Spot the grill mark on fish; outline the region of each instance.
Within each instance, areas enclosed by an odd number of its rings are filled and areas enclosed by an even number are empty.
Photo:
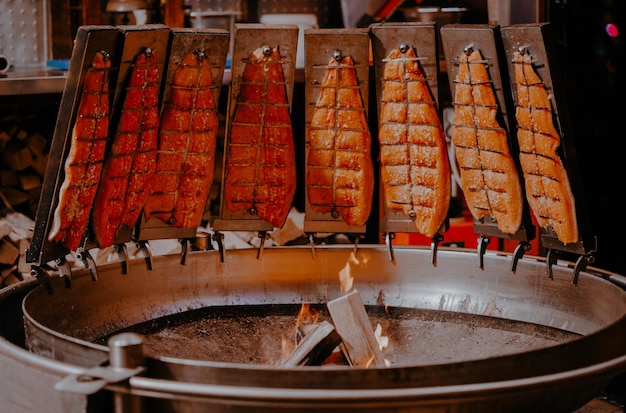
[[[510,153],[506,130],[499,125],[496,118],[498,105],[485,61],[479,50],[473,50],[470,55],[464,54],[460,57],[459,70],[455,82],[454,99],[455,121],[452,126],[452,138],[460,171],[461,185],[469,209],[475,219],[479,220],[487,215],[496,221],[499,231],[508,234],[514,234],[519,230],[522,220],[523,197],[516,165]]]
[[[150,193],[146,201],[144,212],[147,221],[153,216],[175,227],[182,228],[198,227],[201,223],[204,209],[214,177],[216,142],[219,125],[215,100],[211,66],[203,50],[191,50],[181,60],[172,78],[170,95],[165,105],[160,125],[156,169],[152,180]]]
[[[226,172],[224,190],[225,205],[233,212],[245,210],[277,227],[283,227],[291,207],[296,187],[295,146],[293,140],[291,118],[281,57],[279,47],[274,47],[266,56],[263,48],[257,48],[250,56],[243,71],[240,94],[237,99],[226,159]]]
[[[110,154],[105,163],[96,199],[93,215],[94,234],[99,247],[103,248],[113,245],[117,233],[124,225],[131,228],[136,224],[148,194],[148,188],[156,167],[157,138],[159,123],[158,98],[159,94],[158,86],[159,72],[155,51],[148,48],[137,56],[131,70],[131,74],[122,106],[118,128],[114,137]]]
[[[382,95],[379,125],[379,137],[381,172],[381,179],[387,208],[401,212],[406,216],[412,219],[418,232],[430,238],[434,237],[440,229],[448,213],[451,191],[451,179],[444,132],[438,114],[435,103],[426,79],[419,67],[419,60],[414,49],[410,48],[404,53],[399,49],[392,50],[386,58],[382,81]]]
[[[89,217],[96,194],[97,187],[101,174],[109,128],[109,73],[111,65],[109,54],[105,51],[97,51],[94,56],[91,64],[86,74],[80,103],[78,108],[76,121],[72,133],[70,148],[64,167],[65,178],[60,190],[58,205],[54,213],[52,226],[48,237],[50,241],[58,242],[71,250],[75,250],[79,247],[88,224]]]
[[[578,231],[574,200],[566,170],[557,151],[561,141],[553,121],[553,116],[549,94],[543,82],[533,67],[531,54],[525,52],[515,51],[513,58],[515,73],[515,86],[517,91],[516,116],[518,127],[518,139],[520,147],[520,158],[526,184],[526,197],[540,227],[547,230],[552,228],[560,241],[566,244],[578,241]]]

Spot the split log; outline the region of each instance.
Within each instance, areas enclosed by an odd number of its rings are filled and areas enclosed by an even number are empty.
[[[305,334],[294,350],[281,362],[281,366],[286,367],[302,366],[321,365],[341,342],[341,337],[330,323],[323,321],[324,322],[308,325]]]
[[[335,328],[341,337],[344,351],[349,360],[350,364],[354,366],[385,366],[386,364],[364,305],[360,295],[356,290],[329,302],[327,306],[333,321]]]

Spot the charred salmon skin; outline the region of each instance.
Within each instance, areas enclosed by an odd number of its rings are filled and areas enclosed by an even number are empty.
[[[320,213],[330,213],[342,218],[349,226],[360,226],[366,223],[371,212],[373,198],[374,180],[373,162],[371,156],[371,137],[352,56],[345,56],[339,59],[332,58],[328,64],[310,124],[307,162],[306,185],[308,201],[313,211]]]
[[[224,190],[225,204],[230,211],[246,210],[277,227],[283,227],[291,207],[296,187],[296,173],[295,152],[290,111],[279,47],[269,48],[260,47],[251,53],[243,72],[240,92],[236,102],[235,112],[230,131],[230,139],[226,157]]]
[[[98,247],[103,248],[113,245],[116,235],[123,226],[134,227],[138,220],[148,194],[148,189],[156,167],[156,156],[159,121],[158,99],[159,95],[159,69],[155,50],[148,48],[137,56],[133,66],[122,104],[119,122],[112,144],[111,149],[104,166],[93,212],[93,228]]]
[[[108,52],[100,51],[96,53],[86,74],[82,94],[77,113],[77,117],[72,131],[70,150],[65,162],[64,169],[65,177],[60,189],[59,202],[55,210],[51,229],[48,237],[50,241],[58,242],[71,250],[77,250],[85,234],[101,174],[109,129],[109,73],[111,64]]]
[[[517,100],[516,115],[521,167],[524,175],[526,195],[529,205],[535,216],[540,227],[546,229],[552,228],[561,242],[567,244],[579,241],[574,199],[571,189],[567,172],[557,151],[561,142],[560,137],[554,125],[550,98],[543,82],[533,68],[532,57],[529,53],[514,52],[515,84],[517,92]]]
[[[392,50],[387,56],[383,74],[379,130],[381,181],[384,192],[385,205],[388,209],[399,211],[414,221],[417,231],[431,239],[438,233],[448,213],[451,194],[451,178],[444,131],[427,81],[420,69],[416,53],[412,47],[404,53],[399,49]]]
[[[215,101],[211,67],[206,55],[200,49],[188,52],[180,62],[172,78],[170,95],[164,107],[160,123],[159,139],[156,168],[152,181],[150,193],[143,208],[146,220],[154,216],[175,227],[184,228],[192,228],[200,225],[214,175],[216,140],[219,127]]]
[[[468,54],[462,54],[456,81],[453,101],[455,114],[455,120],[452,129],[452,141],[454,145],[456,159],[459,166],[461,185],[467,205],[473,217],[477,220],[489,216],[496,221],[498,229],[504,234],[514,234],[519,230],[522,221],[523,195],[516,164],[511,154],[507,138],[507,132],[498,122],[496,117],[499,109],[486,62],[478,49]]]

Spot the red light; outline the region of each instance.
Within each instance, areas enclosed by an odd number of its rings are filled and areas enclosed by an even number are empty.
[[[615,38],[618,37],[619,33],[619,29],[618,29],[617,25],[616,25],[612,23],[608,23],[605,27],[605,30],[607,34],[611,37]]]

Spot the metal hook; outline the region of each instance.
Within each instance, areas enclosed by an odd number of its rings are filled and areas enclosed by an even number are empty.
[[[438,246],[441,241],[443,241],[444,237],[441,233],[438,233],[432,238],[431,243],[431,264],[434,266],[438,265],[437,264],[437,256]]]
[[[315,243],[314,239],[314,235],[313,233],[309,233],[308,235],[309,243],[311,247],[312,258],[314,259],[316,258]]]
[[[117,252],[118,256],[123,264],[122,265],[122,274],[128,274],[128,269],[130,265],[129,257],[126,244],[122,243],[123,244],[117,244],[113,246],[115,251]]]
[[[65,279],[65,285],[67,288],[71,288],[72,274],[72,269],[70,264],[68,260],[64,257],[60,257],[55,260],[55,263],[59,272],[60,276]]]
[[[223,239],[224,239],[224,235],[218,231],[215,231],[212,236],[212,239],[217,243],[220,254],[221,262],[225,262],[225,251]]]
[[[594,263],[595,259],[592,255],[588,254],[580,256],[577,260],[574,267],[574,271],[573,275],[572,284],[577,285],[578,280],[580,272],[585,270],[589,264]]]
[[[259,247],[257,254],[257,259],[260,259],[264,250],[264,246],[265,242],[269,237],[269,233],[266,231],[260,231],[257,236],[261,239]]]
[[[186,265],[187,258],[189,253],[191,249],[191,240],[187,238],[181,240],[181,265]]]
[[[82,261],[86,268],[90,270],[92,277],[93,281],[98,281],[97,267],[93,258],[89,252],[84,250],[80,249],[77,254],[77,258]]]
[[[403,43],[399,46],[399,50],[404,54],[405,53],[409,50],[409,46],[408,45]]]
[[[45,286],[47,291],[49,295],[53,295],[54,291],[51,282],[51,278],[49,274],[44,270],[40,267],[32,264],[30,275],[36,278],[40,285]]]
[[[271,53],[271,49],[269,45],[266,44],[262,46],[262,51],[265,56],[269,56]]]
[[[354,256],[356,256],[358,251],[359,240],[361,237],[360,233],[359,235],[358,233],[355,238],[354,246],[353,248],[353,252]]]
[[[148,267],[149,270],[152,270],[154,268],[153,261],[153,257],[151,249],[149,244],[148,241],[140,241],[136,244],[139,249],[144,251],[146,255],[146,260]]]
[[[478,240],[478,246],[479,264],[479,268],[482,269],[484,268],[484,256],[487,246],[490,242],[489,238],[488,238],[484,236],[480,236]]]
[[[340,50],[335,50],[333,53],[333,59],[336,61],[340,61],[342,57],[341,52]]]
[[[385,234],[385,239],[387,246],[389,259],[391,262],[395,262],[395,258],[392,245],[392,240],[395,239],[395,233],[391,232],[389,232]]]
[[[517,264],[519,260],[523,257],[524,253],[530,250],[531,249],[531,245],[530,243],[525,241],[521,241],[516,248],[514,252],[513,257],[511,268],[511,271],[514,272],[516,271]]]
[[[551,279],[553,279],[553,273],[552,266],[556,264],[557,263],[559,251],[557,250],[552,249],[548,249],[546,257],[548,276]]]

